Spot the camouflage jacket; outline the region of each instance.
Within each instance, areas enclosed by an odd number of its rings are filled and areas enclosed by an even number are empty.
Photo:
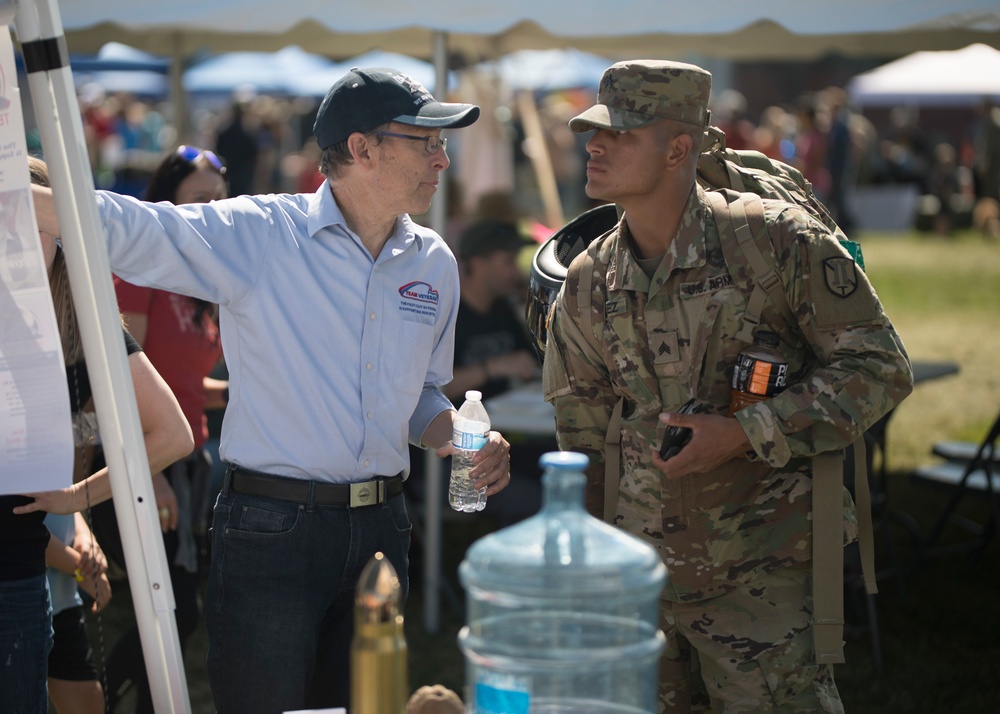
[[[748,299],[730,273],[749,266],[726,266],[719,235],[700,186],[691,193],[678,233],[652,279],[641,269],[629,247],[626,216],[616,228],[593,242],[581,259],[593,261],[592,326],[588,336],[578,310],[579,272],[571,269],[551,312],[544,368],[545,397],[555,405],[559,447],[589,455],[587,501],[589,510],[599,517],[603,512],[604,444],[611,412],[620,395],[625,398],[621,428],[621,473],[615,524],[656,546],[671,574],[663,597],[684,601],[713,597],[771,570],[811,559],[811,456],[844,448],[904,398],[912,389],[912,376],[906,352],[865,275],[826,228],[798,206],[765,199],[765,215],[788,302],[799,324],[793,329],[772,305],[765,306],[762,326],[781,335],[780,350],[789,363],[788,388],[770,400],[753,405],[736,414],[757,456],[749,460],[734,460],[709,473],[668,480],[651,463],[651,451],[658,447],[664,430],[657,417],[696,396],[705,412],[725,414],[729,404],[731,367],[747,344],[735,338]],[[848,532],[854,509],[845,491]]]

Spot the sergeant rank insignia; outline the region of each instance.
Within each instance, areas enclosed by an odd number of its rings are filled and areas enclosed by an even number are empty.
[[[858,284],[855,261],[850,258],[838,257],[823,259],[824,273],[824,278],[827,288],[835,295],[842,298],[847,298],[856,291]]]

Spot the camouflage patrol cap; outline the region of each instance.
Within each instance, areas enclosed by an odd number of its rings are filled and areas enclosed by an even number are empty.
[[[574,132],[583,132],[596,128],[623,130],[642,128],[663,118],[705,127],[708,122],[708,106],[711,89],[711,73],[692,64],[660,60],[629,60],[614,64],[605,71],[600,82],[596,105],[570,120],[569,125]]]

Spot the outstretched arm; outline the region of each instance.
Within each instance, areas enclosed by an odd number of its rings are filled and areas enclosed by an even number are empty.
[[[154,474],[192,452],[194,443],[190,428],[176,399],[162,378],[155,370],[143,352],[136,352],[128,357],[150,470]],[[107,466],[84,480],[66,489],[28,495],[34,497],[34,502],[13,509],[18,515],[41,510],[56,513],[71,513],[83,510],[90,504],[101,503],[112,496]]]

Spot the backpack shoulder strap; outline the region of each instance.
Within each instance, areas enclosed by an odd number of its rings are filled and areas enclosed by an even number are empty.
[[[843,647],[844,607],[843,568],[844,561],[842,488],[843,489],[843,452],[830,452],[813,457],[812,499],[813,541],[812,565],[814,646],[817,664],[832,664],[845,662]]]
[[[843,508],[841,495],[843,488],[843,452],[831,452],[813,457],[813,552],[814,632],[817,663],[843,663]],[[741,260],[749,267],[753,286],[738,336],[742,341],[753,342],[752,332],[760,322],[763,308],[768,298],[790,327],[797,327],[797,322],[787,300],[776,264],[773,247],[766,225],[761,198],[755,194],[721,190],[706,192],[719,232],[727,266],[731,273]],[[875,594],[873,530],[863,435],[854,442],[855,468],[855,497],[857,504],[859,539],[863,580],[868,594]]]
[[[621,452],[620,448],[621,434],[621,419],[625,398],[620,395],[612,411],[605,438],[604,457],[605,472],[603,521],[613,525],[617,509],[618,490],[621,474]],[[595,321],[593,295],[594,260],[588,249],[584,258],[576,259],[570,266],[567,277],[567,281],[573,276],[578,287],[577,300],[580,312],[581,330],[596,348],[600,348],[601,336],[597,333],[601,325]],[[604,305],[599,307],[603,315]]]
[[[762,198],[751,192],[739,193],[727,190],[705,192],[711,208],[721,239],[721,243],[727,265],[732,275],[734,266],[744,264],[748,266],[753,286],[743,318],[743,324],[736,337],[747,343],[753,343],[753,331],[760,323],[763,309],[768,300],[779,312],[789,327],[796,328],[797,322],[787,300],[774,255],[774,250],[764,217]],[[735,240],[727,240],[727,236],[734,236]]]
[[[579,309],[582,332],[591,342],[594,347],[599,347],[599,341],[595,328],[595,322],[593,312],[593,275],[594,259],[588,248],[584,253],[572,262],[568,268],[566,282],[577,285],[577,291],[576,296]]]
[[[830,452],[814,456],[813,461],[813,557],[814,643],[817,664],[835,664],[845,662],[843,647],[844,609],[843,510],[840,505],[842,501],[844,452]],[[862,578],[866,593],[872,595],[877,593],[874,563],[874,540],[865,441],[862,435],[853,443],[854,465],[854,492],[858,522],[858,545],[860,554]]]

